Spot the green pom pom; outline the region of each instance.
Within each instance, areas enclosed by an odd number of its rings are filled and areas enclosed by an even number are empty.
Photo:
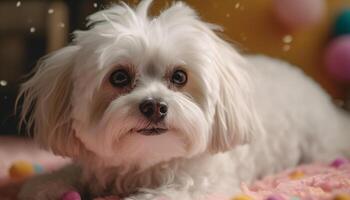
[[[44,171],[44,170],[43,166],[42,166],[38,164],[35,164],[33,165],[35,173],[43,173]]]
[[[341,35],[350,34],[350,9],[346,9],[337,17],[334,29],[334,36],[339,36]]]

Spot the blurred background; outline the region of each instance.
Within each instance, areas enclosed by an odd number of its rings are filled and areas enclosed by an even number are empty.
[[[335,100],[335,102],[342,106],[346,105],[350,80],[350,24],[350,0],[200,0],[184,0],[190,5],[195,8],[204,20],[221,25],[225,31],[226,38],[233,42],[241,52],[253,54],[264,54],[283,59],[302,68],[305,72],[321,85]],[[25,79],[24,75],[31,71],[40,57],[48,53],[68,44],[72,39],[71,31],[78,29],[85,29],[86,16],[101,9],[108,7],[117,1],[68,0],[56,1],[30,0],[20,1],[0,0],[0,135],[20,135],[17,126],[17,118],[14,112],[14,103],[20,85]],[[163,8],[170,4],[171,0],[154,0],[154,5],[151,13],[156,14]],[[134,4],[139,0],[131,0],[126,2]]]

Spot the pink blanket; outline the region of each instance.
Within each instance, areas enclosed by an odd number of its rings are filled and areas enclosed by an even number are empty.
[[[345,159],[339,158],[328,164],[321,164],[317,163],[299,166],[293,169],[290,169],[274,175],[268,176],[263,179],[256,182],[249,186],[244,183],[243,182],[241,187],[243,192],[242,194],[232,198],[232,200],[350,200],[350,162]],[[113,198],[102,198],[98,200],[116,200],[119,198],[115,197]],[[214,200],[212,197],[210,200]]]
[[[344,159],[336,159],[333,163],[327,164],[312,164],[300,166],[296,168],[284,171],[278,174],[266,177],[262,180],[256,182],[249,186],[242,184],[242,189],[246,195],[250,196],[252,199],[261,200],[276,199],[283,199],[287,200],[291,199],[312,200],[328,200],[337,199],[350,200],[350,165],[348,161]]]
[[[299,166],[271,176],[269,176],[250,185],[242,183],[242,188],[243,194],[232,198],[234,200],[350,200],[350,163],[345,159],[338,159],[332,163],[316,163]],[[9,170],[12,164],[21,160],[35,164],[39,164],[43,167],[44,171],[50,171],[67,163],[69,160],[54,156],[46,152],[39,150],[31,141],[17,138],[0,138],[0,200],[14,200],[17,192],[25,179],[14,179],[9,176]],[[118,199],[117,197],[99,198],[102,200],[113,200]]]

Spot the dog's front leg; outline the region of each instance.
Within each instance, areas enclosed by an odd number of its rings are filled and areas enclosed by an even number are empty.
[[[195,194],[191,194],[189,190],[179,189],[178,191],[176,188],[168,187],[162,187],[164,188],[150,189],[143,189],[134,195],[125,198],[122,200],[180,200],[178,199],[185,200],[195,200]]]
[[[239,187],[236,187],[236,189],[233,187],[224,192],[214,191],[208,188],[207,189],[200,187],[178,188],[175,186],[169,186],[165,187],[161,187],[156,189],[143,189],[134,195],[125,198],[122,200],[202,200],[221,199],[225,200],[226,199],[230,199],[232,195],[240,193],[241,191]]]

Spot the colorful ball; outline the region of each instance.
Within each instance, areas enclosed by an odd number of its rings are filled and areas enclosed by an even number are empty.
[[[288,29],[293,30],[304,28],[310,26],[315,25],[320,22],[325,14],[326,6],[325,0],[273,0],[273,6],[274,12],[278,20]]]
[[[340,82],[349,83],[350,83],[350,35],[348,36],[342,36],[335,39],[330,43],[326,51],[325,59],[325,63],[327,71],[337,80]]]
[[[340,13],[340,14],[337,18],[335,24],[334,31],[334,35],[337,36],[348,34],[350,34],[350,9],[347,9]]]
[[[64,193],[61,198],[61,200],[81,200],[81,198],[80,194],[76,191],[71,191]]]
[[[33,165],[31,163],[24,161],[17,161],[12,164],[9,170],[9,174],[11,178],[25,178],[34,174],[35,172]]]

